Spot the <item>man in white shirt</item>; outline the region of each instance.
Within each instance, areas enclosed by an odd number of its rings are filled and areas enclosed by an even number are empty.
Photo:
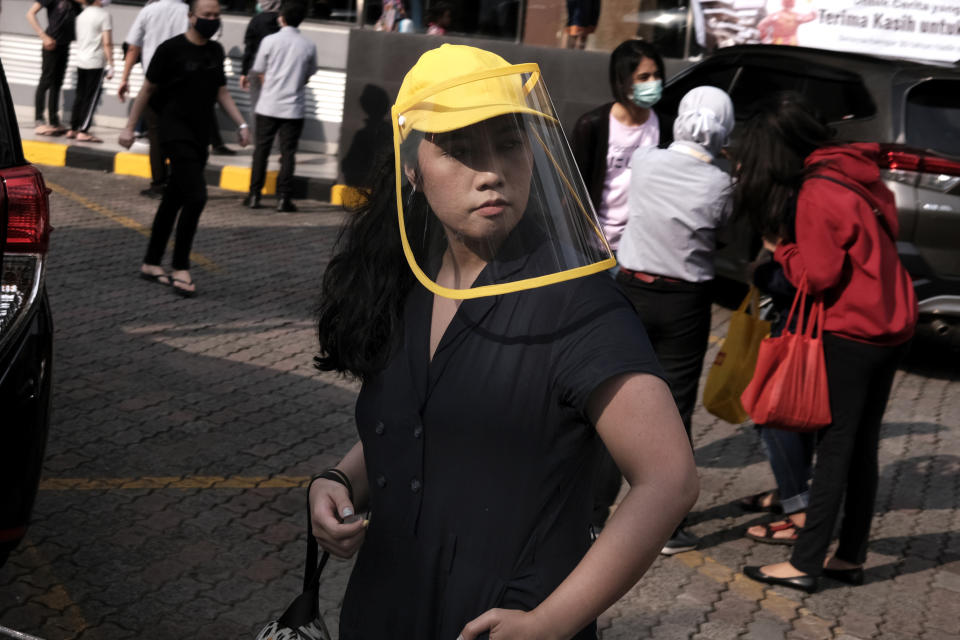
[[[129,74],[139,57],[145,74],[157,47],[163,42],[186,32],[189,27],[188,5],[181,0],[157,0],[146,6],[139,12],[132,25],[125,41],[128,46],[118,92],[121,102],[125,101],[129,88]],[[151,186],[147,189],[141,191],[141,195],[156,198],[162,197],[167,175],[165,160],[162,155],[159,137],[159,124],[156,112],[148,106],[144,111],[150,148]]]
[[[243,204],[251,208],[259,208],[261,191],[265,183],[267,163],[274,138],[278,136],[281,155],[280,168],[277,181],[278,211],[289,212],[297,210],[291,199],[295,164],[295,153],[303,127],[305,108],[305,88],[309,79],[317,70],[315,45],[301,34],[297,28],[307,14],[307,6],[303,0],[285,0],[281,6],[278,21],[281,26],[280,31],[263,39],[250,73],[262,75],[262,89],[255,108],[256,120],[256,137],[249,193]]]
[[[77,46],[76,50],[77,82],[74,102],[71,117],[71,127],[67,134],[67,138],[74,138],[82,142],[100,143],[102,140],[88,133],[100,96],[103,79],[112,77],[112,23],[110,14],[102,7],[102,0],[85,0],[85,8],[76,19],[75,25]]]

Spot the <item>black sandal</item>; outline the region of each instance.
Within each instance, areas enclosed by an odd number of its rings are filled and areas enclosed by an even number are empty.
[[[195,287],[193,280],[184,280],[176,278],[172,278],[172,282],[171,282],[173,290],[179,295],[186,298],[193,298],[196,294],[196,287],[192,290],[177,285],[177,283],[184,285],[194,285]]]
[[[170,286],[171,283],[170,275],[164,272],[157,274],[150,274],[140,270],[139,274],[142,279],[165,286]]]

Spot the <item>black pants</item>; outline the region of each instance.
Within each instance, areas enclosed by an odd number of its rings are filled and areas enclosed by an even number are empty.
[[[164,150],[160,140],[159,114],[148,104],[143,111],[143,118],[147,128],[147,135],[149,143],[149,158],[151,169],[151,187],[157,189],[161,188],[167,183],[168,175]],[[204,154],[204,164],[206,158]]]
[[[87,132],[92,123],[93,115],[100,97],[104,68],[87,69],[77,68],[77,84],[71,118],[71,130]]]
[[[41,75],[35,94],[35,120],[39,123],[44,121],[44,106],[45,100],[48,108],[49,124],[56,127],[60,127],[59,110],[60,91],[64,80],[69,54],[69,45],[58,43],[56,48],[52,51],[42,50],[42,60]]]
[[[292,195],[295,164],[295,155],[304,123],[303,119],[284,119],[256,114],[256,137],[251,176],[250,193],[260,193],[265,183],[268,160],[275,137],[279,137],[280,157],[280,169],[277,180],[277,193],[280,197]]]
[[[163,197],[156,213],[144,262],[150,265],[160,265],[169,238],[176,221],[176,232],[172,264],[173,270],[188,270],[190,266],[189,258],[199,219],[207,199],[207,191],[204,176],[204,169],[206,162],[206,141],[200,144],[190,143],[172,143],[165,146],[166,156],[170,161],[170,176]]]
[[[898,363],[906,349],[904,345],[892,347],[878,346],[840,338],[829,333],[824,335],[824,351],[833,423],[818,432],[817,453],[805,525],[800,532],[791,557],[791,564],[808,575],[819,576],[842,505],[843,513],[836,558],[860,565],[865,561],[878,480],[878,449],[880,428]]]
[[[617,276],[617,282],[634,307],[641,319],[669,384],[687,434],[692,444],[691,429],[692,414],[696,405],[698,385],[710,334],[712,289],[711,283],[670,282],[662,279],[647,284],[621,271]],[[621,485],[621,474],[610,454],[604,450],[600,463],[595,500],[593,525],[602,525]]]

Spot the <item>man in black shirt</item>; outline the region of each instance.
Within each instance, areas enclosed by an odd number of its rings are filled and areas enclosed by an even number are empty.
[[[37,0],[31,6],[26,15],[28,21],[43,43],[41,76],[35,93],[36,133],[42,135],[63,135],[66,131],[59,119],[59,99],[67,65],[70,44],[75,38],[75,19],[83,7],[72,0]],[[36,16],[41,9],[46,9],[48,26],[45,30],[41,28]],[[46,98],[48,109],[48,122],[44,118],[44,104]]]
[[[185,297],[195,296],[196,289],[189,271],[189,256],[199,219],[206,202],[206,187],[204,175],[211,124],[210,112],[217,101],[237,125],[240,145],[245,147],[249,140],[248,128],[226,87],[223,46],[209,39],[220,29],[220,8],[217,0],[191,0],[188,14],[190,26],[186,33],[163,42],[157,49],[150,63],[143,86],[132,107],[127,124],[119,139],[120,145],[129,148],[134,138],[133,128],[148,103],[159,116],[159,139],[163,154],[170,162],[169,180],[155,217],[150,240],[141,270],[141,277],[163,284],[171,284],[175,292]],[[161,266],[164,251],[175,222],[177,226],[171,273],[167,274]]]

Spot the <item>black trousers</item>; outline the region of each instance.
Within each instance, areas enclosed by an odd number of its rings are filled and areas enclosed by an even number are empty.
[[[75,131],[87,131],[91,125],[94,113],[100,97],[104,68],[87,69],[77,68],[77,84],[74,102],[71,115],[71,129]]]
[[[278,137],[280,152],[280,169],[277,180],[277,193],[280,197],[292,195],[295,164],[295,155],[304,123],[303,119],[284,119],[256,114],[256,137],[251,174],[250,193],[260,193],[264,187],[268,161],[274,139]]]
[[[709,338],[711,319],[712,283],[671,282],[661,279],[646,284],[621,271],[617,276],[617,283],[633,305],[641,319],[669,384],[687,434],[692,444],[691,429],[692,414],[696,405],[698,385]],[[595,496],[593,524],[601,527],[622,483],[620,472],[609,453],[604,450],[601,458]]]
[[[44,104],[47,104],[50,125],[60,127],[59,110],[60,94],[65,75],[69,54],[69,44],[59,44],[53,51],[42,50],[42,59],[41,76],[36,89],[35,98],[35,119],[38,123],[44,121]]]
[[[800,532],[791,557],[791,564],[808,575],[819,576],[842,505],[843,515],[836,558],[861,565],[865,560],[878,481],[878,452],[880,428],[898,364],[907,346],[879,346],[849,340],[827,333],[824,337],[824,351],[833,423],[818,432],[817,453],[805,526]]]
[[[163,147],[160,141],[160,128],[159,115],[148,103],[143,112],[143,118],[147,128],[147,135],[149,143],[149,158],[151,169],[151,188],[161,188],[167,183],[168,175],[166,160]],[[207,159],[204,154],[204,164]]]
[[[172,264],[173,270],[188,270],[190,266],[189,257],[200,217],[207,199],[207,191],[204,176],[204,169],[207,158],[205,141],[201,143],[172,143],[165,146],[165,154],[170,160],[170,174],[168,183],[154,219],[150,238],[144,262],[150,265],[160,265],[170,236],[176,222],[176,232]]]

